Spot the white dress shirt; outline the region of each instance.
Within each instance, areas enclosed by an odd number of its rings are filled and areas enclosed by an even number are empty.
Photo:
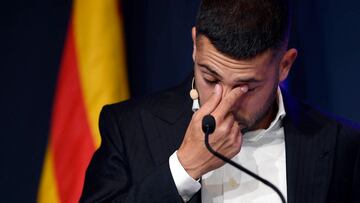
[[[189,201],[192,196],[201,189],[202,202],[211,203],[221,203],[244,202],[249,203],[266,202],[271,203],[282,202],[277,194],[270,188],[258,181],[228,164],[207,173],[202,176],[201,184],[190,176],[182,166],[178,159],[176,150],[169,159],[170,169],[179,194],[185,202]],[[275,118],[267,129],[262,129],[248,132],[243,135],[243,142],[241,151],[231,159],[240,164],[251,171],[268,180],[280,189],[286,199],[287,192],[286,177],[286,159],[285,150],[284,131],[281,120],[286,114],[284,107],[282,95],[280,89],[278,89],[277,99],[278,107],[278,111]]]

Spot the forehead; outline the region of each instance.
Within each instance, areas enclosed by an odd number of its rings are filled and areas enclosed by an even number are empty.
[[[196,41],[196,62],[200,64],[203,63],[211,63],[215,66],[219,68],[224,67],[230,69],[242,71],[240,70],[249,70],[253,69],[255,70],[266,69],[274,60],[274,51],[270,50],[265,51],[264,53],[260,54],[253,58],[249,59],[235,59],[224,54],[218,51],[212,44],[208,38],[204,36],[200,36]]]

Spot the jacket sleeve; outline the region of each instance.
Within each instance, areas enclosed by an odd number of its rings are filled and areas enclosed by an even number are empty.
[[[143,202],[182,202],[181,198],[178,193],[172,177],[168,161],[162,164],[153,168],[142,180],[135,183],[132,179],[131,172],[127,158],[122,135],[118,120],[111,107],[105,106],[101,112],[100,117],[99,125],[102,141],[100,147],[94,154],[86,172],[85,181],[83,191],[79,202],[134,202],[138,203]]]

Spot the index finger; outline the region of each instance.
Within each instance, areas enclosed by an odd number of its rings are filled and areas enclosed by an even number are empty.
[[[217,118],[221,120],[226,117],[226,116],[235,103],[242,95],[248,91],[248,87],[246,86],[240,86],[242,87],[237,87],[231,90],[219,104],[212,114]]]
[[[201,116],[201,117],[211,113],[216,107],[219,103],[221,99],[222,91],[222,87],[218,84],[216,84],[212,94],[208,100],[209,101],[206,101],[196,113]]]

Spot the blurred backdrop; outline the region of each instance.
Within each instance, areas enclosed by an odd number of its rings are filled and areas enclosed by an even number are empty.
[[[1,130],[0,155],[0,202],[35,202],[48,138],[56,84],[70,16],[72,3],[70,0],[14,0],[2,2],[0,16],[0,126]],[[360,56],[360,2],[356,0],[294,0],[294,22],[290,46],[299,49],[299,57],[286,84],[293,95],[329,113],[345,117],[356,122],[360,122],[360,90],[360,68],[358,64]],[[199,0],[123,0],[119,8],[124,19],[124,24],[128,77],[131,97],[140,98],[152,92],[162,90],[177,84],[189,74],[192,68],[191,54],[192,50],[191,33]]]

